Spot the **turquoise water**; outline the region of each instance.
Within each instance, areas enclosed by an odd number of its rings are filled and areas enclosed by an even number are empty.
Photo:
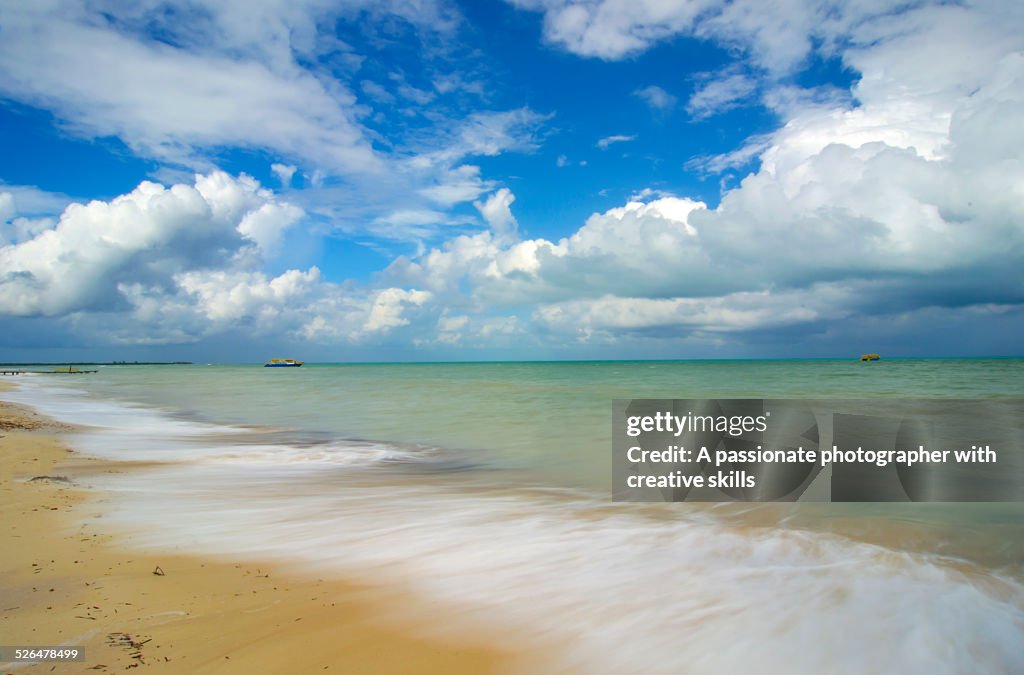
[[[163,467],[89,479],[112,496],[104,521],[150,546],[276,559],[339,575],[359,575],[413,589],[427,606],[442,608],[450,625],[490,625],[525,650],[540,643],[564,645],[560,672],[719,672],[756,666],[760,672],[1023,672],[1024,662],[1024,509],[1018,504],[613,504],[610,500],[611,403],[614,398],[888,398],[1024,398],[1024,359],[908,359],[864,363],[848,360],[408,364],[308,364],[297,370],[228,365],[105,367],[90,376],[30,376],[10,397],[62,419],[95,427],[70,439],[83,452],[112,459],[157,460]]]
[[[124,366],[101,368],[98,373],[73,382],[94,394],[169,408],[200,419],[298,429],[353,438],[428,444],[483,453],[475,457],[505,465],[560,471],[559,480],[604,481],[611,438],[610,419],[611,401],[616,398],[972,398],[1024,396],[1024,359],[911,360],[862,363],[852,360],[470,363],[438,364],[307,364],[301,368],[273,369],[250,366]]]
[[[165,407],[199,419],[295,429],[338,437],[433,445],[464,453],[466,461],[534,472],[537,479],[566,485],[605,488],[610,468],[610,402],[616,398],[931,398],[1024,397],[1024,359],[912,360],[863,363],[853,360],[816,360],[399,364],[307,364],[301,368],[273,369],[250,366],[125,366],[101,368],[98,373],[73,382],[94,394]]]

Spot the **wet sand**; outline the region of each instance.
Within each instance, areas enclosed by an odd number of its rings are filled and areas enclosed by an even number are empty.
[[[305,577],[276,565],[244,560],[228,561],[144,551],[101,532],[103,494],[81,489],[93,472],[117,472],[133,469],[75,454],[55,436],[63,427],[14,404],[0,402],[0,519],[6,543],[0,562],[0,634],[4,645],[84,646],[86,658],[81,663],[0,664],[1,672],[115,672],[142,666],[173,673],[337,672],[358,673],[485,673],[515,670],[524,663],[494,644],[441,640],[428,628],[446,621],[441,608],[429,622],[421,609],[403,618],[402,605],[411,600],[401,590],[376,588],[366,583]],[[0,381],[0,391],[12,385]]]

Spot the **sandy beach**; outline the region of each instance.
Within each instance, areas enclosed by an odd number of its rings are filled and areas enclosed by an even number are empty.
[[[490,645],[442,642],[395,615],[403,600],[398,592],[330,579],[307,578],[251,559],[228,562],[147,552],[98,531],[95,520],[102,517],[102,494],[81,489],[96,472],[122,472],[132,468],[89,458],[72,451],[55,435],[65,428],[22,407],[0,401],[0,518],[8,544],[0,561],[0,634],[4,645],[59,645],[84,647],[86,659],[78,663],[0,664],[2,672],[112,672],[141,667],[184,673],[322,672],[415,673],[504,672],[513,659]]]
[[[844,362],[773,364],[533,364],[323,366],[287,373],[242,366],[108,368],[88,377],[41,375],[0,379],[16,388],[0,393],[0,504],[7,545],[0,559],[0,646],[79,646],[86,652],[80,664],[0,664],[0,672],[109,672],[150,667],[173,673],[392,672],[722,673],[754,669],[765,673],[1023,673],[1020,504],[612,504],[605,477],[589,477],[609,448],[606,391],[644,385],[658,372],[663,389],[758,377],[796,389],[804,379],[825,382],[857,366]],[[888,381],[865,380],[867,396],[957,370],[983,392],[1019,390],[1021,363],[908,361],[892,365]],[[995,401],[992,408],[1017,421],[1016,404]]]

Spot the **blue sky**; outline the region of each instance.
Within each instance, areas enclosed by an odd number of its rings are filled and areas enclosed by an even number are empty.
[[[879,2],[663,0],[508,0],[504,2],[267,0],[260,2],[156,0],[134,3],[67,0],[35,3],[0,2],[0,321],[0,360],[124,359],[258,360],[283,353],[312,360],[787,357],[802,356],[1019,354],[1024,252],[1024,11],[1015,2]]]

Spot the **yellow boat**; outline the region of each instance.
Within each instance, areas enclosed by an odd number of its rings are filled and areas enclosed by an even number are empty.
[[[865,354],[860,356],[860,361],[875,361],[880,359],[879,354],[873,353]]]
[[[67,374],[82,374],[95,373],[99,371],[95,370],[82,370],[74,366],[69,365],[66,370],[62,368],[56,368],[50,372],[54,373]]]
[[[297,361],[293,359],[275,359],[265,363],[263,367],[299,367],[303,365],[304,361]]]

